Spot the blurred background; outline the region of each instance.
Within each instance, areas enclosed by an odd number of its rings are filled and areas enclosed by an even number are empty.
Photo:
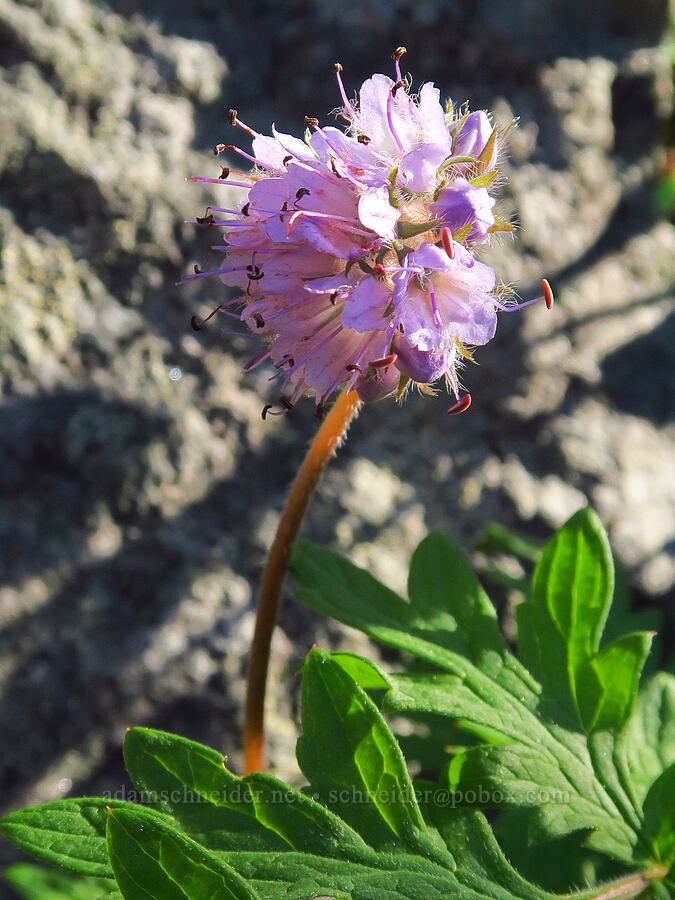
[[[4,810],[73,794],[125,791],[120,748],[126,726],[143,724],[181,733],[223,749],[237,767],[246,658],[259,575],[285,493],[316,425],[312,401],[304,401],[288,416],[261,422],[261,406],[274,397],[265,366],[244,377],[240,368],[256,350],[255,341],[222,333],[220,322],[196,335],[188,326],[192,312],[208,313],[224,296],[217,280],[179,289],[175,283],[204,257],[212,234],[184,223],[215,197],[184,177],[219,174],[212,146],[235,138],[226,118],[231,105],[250,126],[302,134],[306,114],[326,124],[339,101],[331,65],[340,60],[350,96],[372,71],[392,72],[391,51],[403,43],[414,88],[431,79],[454,101],[493,110],[498,122],[521,117],[511,142],[501,213],[520,225],[517,235],[492,246],[488,261],[527,298],[546,274],[556,291],[557,305],[502,317],[497,337],[464,376],[475,401],[469,413],[449,420],[446,399],[411,395],[400,409],[391,400],[365,408],[328,473],[304,525],[304,534],[340,550],[401,591],[411,550],[429,528],[443,529],[470,551],[492,520],[539,541],[587,502],[598,509],[626,571],[634,604],[660,623],[662,663],[673,624],[672,589],[675,580],[674,305],[673,12],[666,0],[359,0],[247,0],[108,0],[0,0],[0,385],[0,801]],[[314,642],[366,651],[367,641],[300,608],[287,597],[275,643],[269,708],[270,752],[273,771],[295,780],[296,666]],[[508,629],[513,591],[495,585]],[[16,857],[2,841],[0,863]],[[489,580],[489,559],[475,555]],[[504,560],[517,581],[519,563]]]

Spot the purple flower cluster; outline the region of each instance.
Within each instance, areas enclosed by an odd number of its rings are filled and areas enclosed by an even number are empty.
[[[475,248],[496,231],[513,229],[493,214],[494,198],[489,194],[498,173],[496,167],[504,137],[483,111],[470,113],[440,104],[439,91],[427,82],[415,97],[409,93],[409,83],[400,76],[401,47],[394,54],[396,80],[378,73],[364,82],[354,103],[347,98],[341,79],[341,65],[335,67],[347,132],[308,118],[305,141],[273,129],[270,137],[252,131],[231,109],[230,122],[252,135],[252,154],[231,145],[217,145],[216,153],[230,148],[254,165],[248,174],[222,166],[220,179],[193,178],[218,184],[234,172],[244,193],[236,208],[210,207],[205,217],[193,221],[223,228],[225,242],[211,248],[226,254],[221,267],[207,272],[196,270],[188,279],[217,275],[227,284],[241,289],[243,294],[221,307],[243,303],[241,318],[267,345],[245,368],[271,358],[282,382],[281,405],[289,409],[303,394],[313,393],[320,408],[338,387],[346,384],[367,401],[403,392],[411,381],[425,387],[444,376],[457,399],[453,412],[467,407],[471,397],[461,398],[457,371],[463,357],[471,358],[469,348],[485,344],[495,335],[497,310],[521,308],[503,305],[504,287],[497,284],[494,269],[475,258]],[[546,305],[553,299],[545,281]]]

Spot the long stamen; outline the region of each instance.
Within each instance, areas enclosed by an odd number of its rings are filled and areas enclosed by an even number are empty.
[[[345,178],[353,184],[360,190],[362,187],[362,183],[349,172],[348,167],[343,166],[341,171],[337,172],[335,159],[331,157],[331,169],[334,175],[340,178]],[[321,135],[326,144],[335,154],[336,158],[340,158],[341,154],[340,151],[322,131]]]
[[[218,178],[212,178],[201,176],[192,176],[184,178],[186,182],[193,182],[215,184],[242,187],[249,189],[253,186],[248,183],[232,181],[224,181]],[[252,160],[255,164],[255,159],[251,157]]]
[[[238,216],[242,215],[240,209],[230,208],[224,208],[212,206],[208,206],[206,209],[206,215],[210,211],[220,212]]]
[[[356,117],[356,113],[346,94],[340,73],[342,72],[343,68],[339,62],[334,63],[334,68],[339,89],[345,110],[346,110],[353,121]]]
[[[182,284],[186,282],[200,278],[209,277],[213,275],[227,274],[240,271],[245,271],[251,268],[250,266],[240,265],[242,266],[233,266],[225,267],[205,272],[198,272],[184,276],[179,284]]]
[[[376,335],[372,334],[366,341],[355,361],[355,362],[346,367],[347,371],[352,373],[352,377],[349,386],[350,391],[352,387],[355,384],[362,372],[360,364],[375,339]]]
[[[289,234],[292,226],[300,217],[314,218],[324,220],[328,220],[339,223],[340,227],[363,234],[371,234],[370,229],[357,225],[354,220],[347,217],[336,215],[305,210],[298,210],[293,212],[289,221],[287,231],[287,235]]]
[[[552,289],[547,279],[543,277],[542,282],[543,294],[545,302],[547,309],[551,309],[554,303],[554,297]]]
[[[309,164],[294,157],[293,161],[293,165],[306,170],[311,173],[314,177],[318,177],[326,181],[331,185],[335,185],[335,178],[320,168],[316,168]]]
[[[227,149],[231,150],[250,161],[250,162],[261,167],[265,167],[263,163],[250,154],[233,144],[220,144],[216,146],[220,153],[221,152]],[[255,137],[260,137],[256,133]]]
[[[193,224],[213,226],[226,227],[229,229],[235,229],[239,228],[244,229],[251,228],[251,223],[242,219],[238,220],[234,219],[216,219],[213,217],[207,217],[203,218],[200,218],[185,220],[185,224]]]
[[[193,314],[191,318],[191,326],[194,331],[200,331],[205,324],[218,312],[222,309],[222,304],[211,311],[211,313],[202,320],[200,322],[196,314]]]
[[[458,401],[460,399],[458,382],[454,372],[454,366],[455,356],[454,347],[453,345],[452,358],[448,363],[445,373],[446,378],[450,385],[454,394]]]
[[[261,418],[265,422],[268,415],[279,416],[284,414],[285,410],[273,411],[274,404],[265,404],[261,412]]]
[[[462,413],[470,407],[472,401],[470,393],[466,393],[460,400],[447,410],[447,415],[454,415]]]
[[[395,66],[396,81],[398,82],[402,81],[402,78],[400,66],[400,59],[407,52],[406,47],[400,46],[395,49],[392,55],[392,59],[394,60]]]
[[[499,309],[504,312],[510,312],[519,310],[531,305],[544,301],[547,309],[551,309],[554,303],[554,297],[552,289],[547,279],[542,279],[543,294],[535,298],[511,306],[507,306],[493,299],[491,302]]]
[[[219,176],[219,180],[227,180],[232,172],[239,177],[249,178],[253,183],[257,180],[250,172],[246,172],[242,170],[236,169],[228,165],[221,165],[221,175]],[[218,155],[232,145],[219,144],[214,147],[214,154]]]
[[[286,306],[285,307],[265,316],[265,321],[268,322],[280,317],[285,316],[290,312],[301,307],[305,307],[307,301],[306,296],[301,296],[297,301]],[[263,297],[268,296],[268,292],[261,292],[258,296]]]
[[[255,138],[262,136],[249,126],[242,122],[242,120],[238,118],[238,112],[235,108],[228,111],[228,124],[239,127]]]
[[[247,372],[251,371],[269,357],[271,352],[269,348],[265,348],[265,349],[252,358],[243,368],[243,372]]]
[[[399,149],[403,152],[403,145],[395,130],[393,123],[392,111],[393,105],[393,90],[390,90],[387,99],[387,119],[390,131]]]
[[[315,346],[303,357],[298,362],[297,360],[293,367],[289,367],[288,372],[291,373],[296,371],[313,355],[327,344],[331,340],[335,337],[343,330],[343,326],[340,323],[328,336],[323,339]],[[329,324],[331,323],[327,321],[319,330]]]
[[[193,314],[190,321],[191,327],[194,331],[201,331],[203,327],[216,313],[220,312],[241,322],[241,318],[238,314],[230,312],[223,307],[234,302],[241,302],[242,298],[240,297],[232,301],[222,304],[211,311],[212,312],[200,321],[197,315]],[[221,328],[221,333],[239,337],[247,337],[256,336],[248,332],[239,332],[227,331]]]

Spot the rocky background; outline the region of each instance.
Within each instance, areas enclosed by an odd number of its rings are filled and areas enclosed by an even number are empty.
[[[183,181],[190,174],[219,174],[210,148],[232,136],[225,119],[230,105],[253,127],[301,132],[305,114],[322,118],[339,103],[331,66],[339,58],[350,94],[371,71],[390,71],[392,48],[404,43],[415,85],[433,79],[448,97],[491,109],[502,122],[518,114],[501,212],[520,224],[518,239],[494,246],[489,261],[528,297],[546,273],[559,300],[551,314],[539,306],[502,319],[498,336],[466,375],[475,403],[459,420],[446,418],[447,400],[411,395],[402,409],[387,401],[364,410],[312,507],[304,533],[341,550],[401,590],[411,549],[431,526],[449,532],[468,549],[492,519],[539,540],[587,501],[598,510],[629,576],[636,605],[663,608],[661,653],[674,620],[666,598],[674,583],[675,497],[673,422],[675,230],[657,204],[657,187],[672,136],[672,37],[667,0],[472,0],[330,0],[191,0],[108,0],[0,0],[0,387],[0,800],[4,809],[74,794],[125,791],[120,746],[126,725],[146,723],[219,746],[238,764],[245,660],[260,569],[289,482],[316,425],[310,400],[286,417],[261,422],[262,404],[274,397],[265,368],[243,378],[240,368],[255,351],[254,341],[212,328],[195,335],[188,326],[192,311],[206,313],[223,298],[218,282],[179,288],[174,283],[205,255],[210,236],[184,223],[215,196]],[[366,641],[288,601],[275,639],[270,716],[270,753],[275,772],[295,778],[296,666],[313,642],[366,649]],[[17,858],[3,841],[0,860]]]

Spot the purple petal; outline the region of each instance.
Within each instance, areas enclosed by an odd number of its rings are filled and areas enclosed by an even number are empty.
[[[454,143],[453,155],[465,155],[478,157],[484,148],[492,132],[493,127],[485,112],[481,110],[470,114],[465,121]]]
[[[351,290],[348,280],[343,271],[335,275],[313,279],[305,283],[305,290],[311,293],[321,294],[326,293],[331,293],[341,290]]]
[[[439,144],[444,148],[444,158],[451,153],[451,144],[450,133],[445,121],[445,111],[440,101],[440,92],[430,81],[422,86],[419,96],[419,110],[424,126],[424,138],[427,142]]]
[[[375,370],[373,374],[366,376],[360,375],[355,384],[355,387],[361,400],[365,402],[372,402],[390,396],[395,393],[399,383],[401,373],[393,364],[385,369],[381,369]]]
[[[389,199],[389,187],[385,185],[378,188],[368,188],[359,199],[358,212],[361,223],[383,237],[393,239],[395,235],[395,227],[400,217],[400,211],[392,206]]]
[[[284,169],[283,160],[287,154],[284,150],[274,138],[264,135],[257,135],[253,140],[252,144],[254,157],[266,168],[278,172],[283,172]]]
[[[396,332],[392,345],[392,350],[398,355],[394,364],[397,369],[417,382],[424,383],[433,382],[442,375],[446,367],[446,358],[444,353],[437,348],[423,350],[414,344],[408,336]]]
[[[410,268],[427,268],[435,270],[444,271],[448,270],[452,267],[453,262],[447,255],[444,250],[429,242],[425,242],[418,249],[407,256],[407,263]]]
[[[360,129],[369,136],[377,149],[393,156],[399,155],[399,147],[388,122],[387,109],[388,99],[394,83],[388,76],[376,74],[364,82],[359,93],[359,103],[358,124]],[[410,109],[410,104],[407,94],[400,89],[392,101],[392,120],[395,131],[404,148],[411,149],[416,145],[419,127]]]
[[[435,349],[439,344],[442,338],[442,331],[434,320],[430,296],[427,291],[422,290],[413,283],[410,283],[401,305],[399,316],[406,335],[412,344],[421,350],[428,351]]]
[[[310,161],[315,159],[314,155],[305,142],[293,136],[277,131],[273,123],[272,131],[275,138],[281,146],[286,151],[285,155],[290,154],[296,158],[305,161]]]
[[[436,186],[436,175],[438,168],[447,155],[446,148],[437,143],[425,143],[404,155],[400,164],[398,178],[399,183],[408,190],[418,193],[433,191]]]
[[[495,201],[484,186],[472,185],[464,178],[458,178],[441,191],[437,199],[430,207],[432,214],[442,220],[443,225],[449,227],[453,233],[470,223],[473,224],[465,240],[483,242],[487,237],[490,229],[496,221],[492,211]]]
[[[496,312],[489,295],[479,291],[468,291],[466,286],[453,281],[451,274],[439,276],[435,286],[435,294],[445,333],[459,338],[463,343],[478,346],[488,343],[494,336],[496,329]]]
[[[391,300],[392,290],[387,283],[367,274],[358,284],[345,303],[342,314],[342,322],[345,328],[350,328],[361,333],[384,328],[388,324],[383,314]]]

